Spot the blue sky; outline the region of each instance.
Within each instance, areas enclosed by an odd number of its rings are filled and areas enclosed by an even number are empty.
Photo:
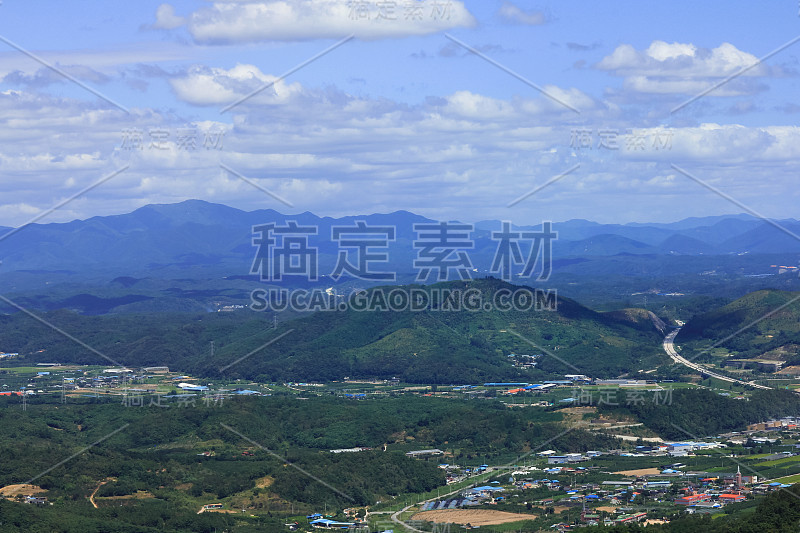
[[[603,222],[662,221],[748,210],[771,218],[797,217],[797,178],[800,167],[800,105],[797,96],[800,19],[795,2],[541,2],[417,0],[378,1],[318,0],[190,0],[169,2],[3,1],[0,10],[0,225],[20,225],[122,168],[126,169],[49,215],[42,221],[60,221],[126,212],[143,205],[199,198],[250,210],[262,208],[336,216],[406,209],[439,219],[509,219],[519,223],[585,218]],[[354,38],[300,69],[296,67],[352,34]],[[275,84],[228,110],[221,110],[271,82]]]

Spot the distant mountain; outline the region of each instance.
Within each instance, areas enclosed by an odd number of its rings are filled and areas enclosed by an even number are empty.
[[[272,210],[245,211],[197,200],[189,200],[178,204],[145,206],[129,214],[94,218],[62,224],[32,224],[0,242],[0,258],[4,272],[26,270],[71,270],[78,276],[91,272],[124,275],[144,275],[159,271],[177,271],[194,268],[210,271],[241,274],[247,274],[255,252],[252,242],[253,226],[273,222],[281,225],[292,219],[300,225],[313,225],[319,228],[321,261],[327,265],[336,258],[336,251],[330,242],[331,226],[337,224],[351,224],[356,220],[365,220],[368,224],[398,226],[396,247],[411,250],[412,224],[431,220],[405,211],[395,213],[345,217],[340,219],[320,217],[308,212],[291,215],[282,214]]]
[[[627,226],[646,226],[672,230],[686,230],[694,228],[715,225],[721,223],[728,223],[733,220],[754,223],[758,223],[759,219],[749,214],[742,213],[735,215],[723,215],[700,217],[691,217],[678,221],[670,223],[628,223]]]
[[[733,238],[757,227],[763,223],[761,220],[753,218],[740,218],[733,217],[729,218],[725,218],[709,225],[701,225],[679,230],[679,234],[705,242],[714,245],[718,246],[726,240]]]
[[[708,254],[715,252],[715,248],[707,243],[697,239],[685,235],[675,234],[669,237],[659,244],[658,248],[660,253],[689,255]]]
[[[569,256],[602,256],[615,255],[627,253],[632,254],[654,253],[656,249],[649,245],[623,236],[611,234],[600,234],[588,238],[577,241],[557,241],[554,245],[554,250],[557,250],[560,255]]]
[[[43,276],[51,287],[57,280],[71,283],[101,280],[105,283],[118,277],[178,279],[258,278],[249,272],[256,253],[253,243],[253,226],[269,223],[284,225],[289,221],[316,227],[318,233],[309,239],[309,245],[318,248],[321,283],[332,283],[324,277],[334,269],[340,249],[331,238],[331,228],[336,225],[352,225],[360,219],[371,225],[395,226],[397,230],[396,240],[389,244],[389,261],[384,270],[397,273],[399,282],[413,282],[416,273],[413,264],[418,252],[414,245],[413,224],[420,222],[435,223],[431,219],[406,211],[383,214],[356,215],[338,218],[320,217],[312,213],[283,214],[271,209],[248,212],[222,205],[195,200],[174,204],[145,206],[127,214],[99,217],[59,224],[32,224],[0,241],[0,290],[7,292],[41,285]],[[579,219],[553,224],[559,237],[553,246],[555,272],[564,267],[583,274],[607,271],[625,273],[668,273],[661,265],[665,256],[696,256],[720,254],[784,254],[788,251],[800,251],[800,242],[769,224],[744,214],[735,216],[698,218],[671,224],[601,224]],[[481,221],[473,232],[474,248],[468,252],[478,278],[489,273],[498,244],[491,234],[501,229],[501,221]],[[800,235],[800,223],[791,220],[780,222]],[[682,267],[678,265],[667,268],[679,273]],[[521,226],[525,230],[539,229],[535,226]],[[606,258],[621,258],[610,263]]]
[[[784,252],[800,252],[800,223],[793,220],[776,222],[776,226],[762,221],[755,227],[728,239],[721,243],[720,249],[736,253],[748,252],[753,253],[769,253],[776,250],[780,250]]]

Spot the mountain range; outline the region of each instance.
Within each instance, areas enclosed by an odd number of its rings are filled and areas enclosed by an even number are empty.
[[[65,223],[31,224],[3,238],[13,228],[0,228],[0,257],[3,265],[0,274],[24,271],[68,272],[83,277],[90,275],[169,275],[188,270],[247,275],[255,254],[253,243],[253,226],[273,222],[280,225],[294,219],[299,225],[317,225],[319,233],[309,241],[319,247],[321,272],[335,264],[337,248],[330,238],[332,225],[353,225],[356,220],[363,220],[370,225],[393,226],[397,227],[397,240],[390,245],[390,260],[397,273],[411,273],[415,251],[412,247],[414,223],[435,221],[406,211],[337,218],[321,217],[308,212],[288,215],[272,210],[245,211],[196,199],[174,204],[145,206],[127,214],[99,217]],[[554,258],[561,259],[623,255],[710,255],[800,252],[800,241],[769,222],[746,215],[689,219],[671,224],[601,224],[585,220],[572,220],[552,225],[559,236],[553,245]],[[475,249],[471,256],[476,268],[483,271],[490,267],[496,243],[489,234],[500,229],[501,221],[482,221],[475,224]],[[791,232],[800,233],[800,222],[792,219],[777,222]],[[535,230],[537,226],[518,226],[522,230]]]
[[[396,283],[416,283],[414,224],[437,222],[409,211],[331,218],[308,213],[285,214],[272,210],[245,211],[196,199],[179,203],[145,206],[127,214],[97,217],[65,223],[31,224],[18,229],[0,228],[0,293],[28,308],[43,310],[70,309],[84,314],[211,311],[228,304],[249,305],[251,291],[265,284],[251,270],[259,247],[254,246],[254,226],[272,223],[285,226],[289,221],[317,228],[317,235],[309,237],[309,245],[318,248],[319,279],[312,282],[301,277],[287,277],[279,284],[290,287],[334,287],[346,290],[372,287],[377,283],[345,276],[336,281],[330,277],[341,249],[331,238],[332,226],[353,226],[360,220],[371,226],[395,226],[395,240],[388,245],[388,261],[376,269],[396,273]],[[779,275],[778,265],[791,266],[800,262],[800,244],[789,233],[800,232],[800,223],[793,219],[772,223],[745,214],[685,219],[674,223],[601,224],[580,219],[554,223],[552,275],[545,283],[534,281],[540,271],[534,269],[533,278],[514,277],[511,281],[555,290],[594,308],[647,307],[645,296],[676,293],[730,299],[764,288],[800,290],[797,276]],[[474,268],[469,274],[474,280],[488,276],[498,244],[491,234],[503,227],[499,219],[475,222],[474,247],[468,251]],[[538,226],[514,226],[514,230],[540,230]],[[9,313],[13,308],[0,304]],[[669,311],[660,304],[661,313]]]

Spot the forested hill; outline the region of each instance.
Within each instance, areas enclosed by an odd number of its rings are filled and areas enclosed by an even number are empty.
[[[703,437],[741,429],[750,424],[787,416],[800,416],[800,397],[793,392],[786,390],[755,390],[747,401],[736,400],[705,389],[679,389],[671,392],[660,402],[644,402],[640,403],[626,402],[626,391],[619,391],[615,395],[604,398],[603,404],[595,399],[599,409],[604,412],[632,416],[663,438],[678,440],[691,439],[692,435]]]
[[[796,357],[796,345],[800,344],[800,292],[792,292],[773,290],[764,290],[751,293],[722,307],[695,317],[682,328],[676,340],[685,349],[696,351],[714,345],[724,348],[738,357],[758,357],[766,354],[777,359],[790,360]]]
[[[257,378],[265,380],[335,380],[348,377],[399,378],[410,382],[471,383],[503,379],[534,379],[555,373],[584,373],[596,376],[614,376],[650,365],[664,357],[659,346],[661,335],[648,312],[598,313],[567,298],[557,298],[557,310],[508,310],[448,311],[437,308],[420,311],[324,311],[273,326],[271,314],[255,312],[144,316],[133,315],[88,317],[62,311],[45,314],[48,321],[119,364],[134,366],[167,365],[174,369],[200,375]],[[0,317],[0,343],[5,350],[23,352],[25,363],[44,361],[110,364],[107,360],[26,315],[20,314]],[[413,290],[468,289],[479,292],[483,301],[491,302],[500,290],[512,291],[519,288],[493,278],[420,287]],[[540,355],[537,369],[531,371],[514,368],[508,355],[513,354]],[[216,352],[211,359],[210,342],[215,342]],[[244,357],[241,362],[219,370]],[[408,285],[398,290],[411,291]]]

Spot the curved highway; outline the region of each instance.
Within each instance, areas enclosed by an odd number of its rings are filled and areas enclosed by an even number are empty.
[[[768,390],[772,388],[752,382],[747,382],[719,374],[709,370],[699,364],[689,361],[678,354],[674,346],[674,340],[681,328],[677,328],[666,336],[663,342],[663,346],[666,353],[676,362],[696,371],[714,378],[727,382],[750,386],[755,388]]]

